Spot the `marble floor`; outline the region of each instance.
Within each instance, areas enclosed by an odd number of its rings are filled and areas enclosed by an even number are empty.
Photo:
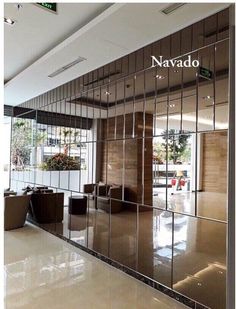
[[[30,224],[26,224],[23,228],[11,231],[5,232],[5,307],[8,309],[66,309],[93,309],[104,309],[108,308],[127,309],[139,308],[148,309],[154,308],[161,309],[178,309],[187,307],[118,270],[106,264],[58,238]]]

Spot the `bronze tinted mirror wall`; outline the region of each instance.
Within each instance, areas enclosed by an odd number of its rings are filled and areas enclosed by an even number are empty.
[[[50,230],[58,233],[81,245],[110,258],[194,300],[212,308],[225,309],[226,240],[227,218],[227,157],[229,44],[228,33],[228,10],[225,10],[126,56],[23,104],[16,108],[12,129],[12,160],[11,187],[17,191],[29,185],[50,191],[46,195],[35,198],[30,219]],[[151,67],[151,55],[162,56],[166,59],[176,58],[185,61],[191,54],[192,60],[198,60],[203,71],[196,67],[172,68]],[[16,145],[19,135],[24,137],[16,149]]]

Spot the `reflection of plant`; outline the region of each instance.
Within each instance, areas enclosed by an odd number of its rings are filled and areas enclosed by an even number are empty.
[[[189,155],[188,142],[190,135],[186,134],[175,134],[177,133],[181,133],[174,130],[172,129],[168,131],[168,139],[167,143],[168,149],[168,159],[173,161],[173,164],[176,164],[177,162],[188,158],[189,160]],[[162,133],[164,134],[163,139],[166,139],[167,134],[167,130]],[[191,152],[190,155],[191,157]]]
[[[67,155],[62,153],[58,153],[47,160],[41,167],[42,169],[47,170],[57,171],[62,170],[80,170],[80,165],[79,161]]]
[[[12,132],[11,155],[11,161],[15,169],[24,169],[26,165],[30,165],[30,158],[31,150],[34,145],[34,140],[37,145],[42,143],[45,138],[45,133],[39,132],[36,133],[36,130],[32,126],[32,120],[26,119],[18,119],[13,123]]]
[[[157,164],[163,164],[166,159],[166,155],[165,148],[160,142],[155,142],[153,145],[153,160],[156,161]]]
[[[31,127],[27,124],[30,124],[28,122],[22,119],[18,119],[13,125],[12,129],[12,133],[11,154],[11,160],[14,167],[14,168],[19,169],[23,169],[26,165],[30,163],[30,154],[31,152],[30,147],[32,136]]]

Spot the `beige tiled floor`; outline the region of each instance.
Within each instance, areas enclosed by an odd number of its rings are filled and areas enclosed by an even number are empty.
[[[5,232],[5,303],[7,309],[21,308],[28,309],[52,309],[57,308],[70,309],[115,308],[119,309],[124,308],[130,309],[135,308],[144,308],[177,309],[186,307],[168,297],[106,264],[46,232],[31,225],[27,224],[24,228],[12,231]]]

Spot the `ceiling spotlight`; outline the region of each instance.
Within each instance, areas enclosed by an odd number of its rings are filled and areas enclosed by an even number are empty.
[[[212,96],[208,95],[204,97],[203,98],[203,99],[208,100],[212,99]]]
[[[19,10],[23,8],[23,6],[19,3],[17,4],[16,5],[17,9]]]
[[[178,73],[180,71],[176,69],[175,68],[174,73]]]
[[[16,22],[10,18],[5,18],[4,16],[4,22],[9,25],[12,25]]]
[[[169,104],[170,109],[171,108],[175,107],[175,104]]]
[[[165,76],[160,75],[156,75],[156,78],[161,80],[166,78],[165,77]]]
[[[107,91],[105,91],[105,95],[109,96],[110,94],[111,96],[111,93]]]

